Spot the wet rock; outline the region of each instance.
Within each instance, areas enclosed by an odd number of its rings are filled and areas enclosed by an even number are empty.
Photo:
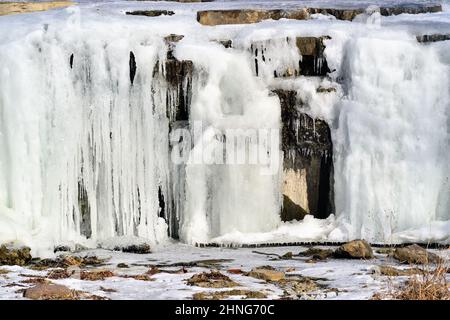
[[[246,299],[262,299],[267,298],[266,294],[262,292],[242,289],[234,289],[227,291],[205,292],[200,292],[193,295],[193,300],[219,300],[228,298],[232,297],[234,300],[238,296],[242,296]]]
[[[54,248],[54,253],[61,252],[69,252],[71,251],[71,247],[69,246],[63,245],[59,245]]]
[[[440,263],[441,259],[437,255],[430,252],[418,245],[414,244],[401,248],[397,248],[394,252],[393,257],[401,263],[416,264]]]
[[[344,244],[337,249],[334,253],[334,257],[338,258],[357,259],[370,259],[374,258],[372,249],[370,245],[364,240],[354,240]]]
[[[118,246],[113,249],[116,251],[121,251],[127,253],[143,254],[147,254],[151,253],[151,249],[150,245],[146,243],[141,243],[143,244],[140,244],[125,246],[120,247]]]
[[[417,268],[401,269],[390,266],[378,266],[378,271],[381,275],[392,276],[407,276],[424,273],[422,272],[424,271]]]
[[[248,276],[255,278],[260,279],[267,281],[278,281],[285,278],[285,273],[283,272],[270,269],[262,268],[255,268],[248,273]]]
[[[22,266],[27,264],[33,259],[30,253],[31,249],[27,247],[21,246],[23,247],[18,247],[11,245],[5,245],[0,245],[0,265],[17,265]]]
[[[281,215],[282,221],[301,220],[308,214],[312,214],[317,218],[327,218],[334,210],[333,171],[331,131],[326,121],[315,119],[300,111],[304,103],[297,98],[297,92],[287,90],[277,89],[272,91],[279,96],[281,106],[283,166],[283,206]]]
[[[68,288],[68,287],[61,285],[49,283],[42,283],[30,288],[25,290],[23,294],[25,298],[37,300],[75,300],[79,299],[80,294],[76,291]]]
[[[299,62],[300,70],[298,74],[308,76],[324,76],[330,72],[327,62],[324,56],[324,52],[325,48],[324,40],[331,39],[329,36],[324,36],[320,37],[296,37],[296,44],[299,49],[303,59]]]
[[[403,14],[413,14],[432,13],[441,12],[443,7],[439,4],[416,4],[412,3],[410,4],[403,4],[381,7],[380,8],[380,14],[384,16],[396,15]]]
[[[201,24],[210,26],[230,24],[249,24],[258,22],[269,19],[278,20],[283,18],[287,19],[304,20],[309,19],[309,12],[304,8],[294,10],[267,10],[247,9],[225,10],[219,10],[197,11],[197,21]]]
[[[418,36],[416,37],[418,42],[423,43],[428,43],[432,42],[445,41],[450,40],[450,34],[431,34],[429,35],[424,35]]]
[[[336,88],[332,87],[320,87],[322,86],[318,87],[316,91],[318,92],[316,93],[327,93],[336,92]]]
[[[113,293],[117,292],[117,290],[110,288],[106,288],[101,286],[100,289],[102,291],[108,293]]]
[[[60,269],[55,269],[50,271],[49,271],[47,275],[47,278],[52,279],[65,279],[70,277],[74,275],[75,271],[74,270]]]
[[[308,248],[306,251],[302,252],[299,253],[299,255],[308,257],[312,257],[313,260],[325,260],[328,258],[333,256],[333,251],[329,249],[312,248]]]
[[[116,265],[118,266],[116,267],[121,268],[129,268],[129,266],[125,263],[120,263]]]
[[[75,4],[74,2],[70,1],[51,1],[47,2],[0,2],[0,16],[5,15],[24,13],[34,12],[39,11],[46,11],[52,9],[61,8],[71,6]]]
[[[345,20],[349,21],[353,20],[356,16],[365,12],[365,8],[344,9],[338,8],[308,8],[308,12],[311,14],[316,14],[331,15],[335,17],[336,19],[341,20]]]
[[[207,288],[222,288],[239,286],[240,285],[229,278],[229,277],[223,274],[218,271],[210,271],[209,273],[205,272],[193,275],[192,277],[187,280],[187,284],[193,286],[197,286]]]
[[[167,15],[170,16],[176,14],[172,11],[166,10],[136,10],[138,11],[134,11],[126,12],[127,15],[135,15],[151,17],[155,17],[163,15]]]

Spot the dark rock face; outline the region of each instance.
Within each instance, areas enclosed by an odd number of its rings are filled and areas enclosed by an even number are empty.
[[[151,17],[155,17],[163,15],[168,15],[170,16],[176,14],[172,11],[164,10],[140,10],[136,11],[126,12],[127,15],[137,15]]]
[[[30,253],[30,248],[26,247],[15,247],[7,245],[0,245],[0,265],[15,265],[22,266],[27,264],[31,261],[32,257]]]
[[[418,36],[416,37],[418,42],[423,43],[436,42],[441,41],[445,41],[450,40],[450,34],[432,34],[430,35],[424,35]]]
[[[405,4],[403,5],[395,5],[383,7],[380,7],[380,14],[384,16],[396,15],[403,14],[411,14],[432,13],[441,12],[443,7],[439,4]]]
[[[276,41],[285,41],[289,44],[291,41],[295,41],[295,45],[298,49],[302,57],[298,63],[298,67],[294,69],[280,70],[273,70],[274,77],[279,78],[277,77],[306,76],[324,76],[331,71],[330,70],[324,55],[325,45],[324,40],[331,38],[327,36],[320,37],[298,37],[294,39],[287,38],[285,39],[276,39]],[[268,54],[266,49],[275,39],[253,42],[250,48],[254,62],[254,71],[257,76],[261,75],[259,71],[263,64],[270,62],[271,58]]]
[[[151,249],[150,245],[146,243],[141,243],[143,244],[125,246],[123,247],[117,247],[113,249],[116,251],[121,251],[126,253],[145,254],[151,253]]]
[[[330,72],[327,62],[324,56],[324,52],[325,48],[324,41],[326,39],[331,39],[327,35],[322,37],[300,37],[296,38],[296,44],[299,49],[302,56],[302,61],[299,62],[300,71],[300,75],[311,76],[323,76]]]
[[[335,258],[359,259],[370,259],[374,258],[372,249],[370,245],[364,240],[354,240],[340,246],[334,253]]]
[[[299,220],[303,218],[305,214],[312,214],[318,218],[325,218],[334,211],[332,146],[331,135],[328,124],[320,119],[313,119],[298,109],[302,102],[297,99],[296,91],[273,90],[280,97],[282,125],[282,150],[284,154],[283,169],[284,176],[283,187],[283,202],[282,219],[286,221],[295,219]]]

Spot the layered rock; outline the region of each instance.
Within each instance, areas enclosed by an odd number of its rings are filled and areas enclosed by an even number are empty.
[[[136,10],[138,11],[134,11],[126,12],[127,15],[134,15],[151,17],[155,17],[163,15],[168,15],[170,16],[176,14],[172,11],[166,10]]]
[[[256,23],[261,21],[270,19],[277,20],[284,18],[287,19],[304,20],[309,19],[309,14],[306,8],[294,10],[268,10],[246,9],[224,10],[215,10],[199,11],[197,14],[197,20],[200,24],[211,26],[229,24],[247,24]]]
[[[340,20],[353,20],[356,16],[365,12],[366,8],[328,8],[303,8],[288,10],[276,10],[248,9],[226,10],[215,10],[199,11],[197,14],[197,20],[200,24],[211,26],[229,24],[244,24],[257,23],[261,21],[270,19],[277,20],[284,18],[287,19],[304,20],[309,19],[311,14],[318,14],[331,15]],[[402,14],[404,13],[409,14],[431,13],[443,11],[441,4],[406,4],[404,5],[396,5],[380,7],[379,10],[381,15],[386,16]]]
[[[46,11],[51,9],[62,8],[70,6],[76,4],[71,1],[54,1],[52,2],[0,2],[0,16],[5,15],[24,13],[34,12],[39,11]]]

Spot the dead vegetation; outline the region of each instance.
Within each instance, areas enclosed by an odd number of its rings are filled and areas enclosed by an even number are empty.
[[[435,266],[428,264],[422,269],[412,268],[413,272],[406,281],[399,284],[393,284],[392,279],[389,279],[388,291],[384,293],[377,293],[371,298],[377,300],[393,299],[396,300],[450,300],[450,285],[447,280],[448,265],[441,261]]]

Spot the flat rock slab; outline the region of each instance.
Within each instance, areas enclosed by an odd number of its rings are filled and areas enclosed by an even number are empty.
[[[441,41],[445,41],[450,40],[450,33],[448,34],[439,34],[421,35],[416,37],[418,42],[423,43],[437,42]]]
[[[53,2],[0,2],[0,15],[8,15],[13,14],[26,13],[40,11],[46,11],[51,9],[62,8],[74,5],[76,3],[69,1],[55,1]]]
[[[257,23],[261,21],[270,19],[277,20],[284,18],[286,19],[303,20],[309,19],[311,14],[318,14],[331,15],[340,20],[346,20],[351,21],[358,15],[365,12],[366,8],[301,8],[297,9],[286,10],[276,9],[267,10],[259,9],[244,9],[222,10],[207,10],[197,12],[197,21],[203,25],[213,26],[217,25],[234,24],[246,24]],[[409,14],[431,13],[443,11],[441,4],[407,4],[405,5],[397,5],[381,7],[379,9],[381,15],[386,16],[402,14],[404,13]]]
[[[168,15],[170,16],[176,14],[172,11],[166,10],[136,10],[138,11],[134,11],[126,12],[126,15],[134,15],[151,17],[155,17],[163,15]]]
[[[249,272],[248,276],[255,278],[264,280],[269,281],[279,281],[285,278],[285,273],[280,271],[270,269],[260,268],[256,268]]]

